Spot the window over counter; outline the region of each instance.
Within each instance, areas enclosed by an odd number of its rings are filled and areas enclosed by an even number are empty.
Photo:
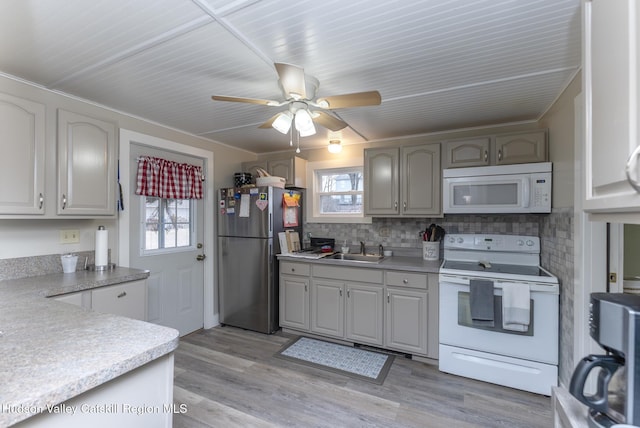
[[[363,204],[364,182],[362,160],[343,160],[327,162],[308,162],[307,177],[308,187],[306,196],[307,222],[338,223],[371,223],[371,218],[364,216]]]

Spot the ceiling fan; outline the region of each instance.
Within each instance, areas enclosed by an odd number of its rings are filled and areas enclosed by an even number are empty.
[[[349,126],[346,122],[335,116],[326,112],[326,110],[353,107],[379,105],[381,101],[381,97],[378,91],[371,91],[323,97],[316,98],[319,82],[315,77],[305,75],[303,68],[295,65],[283,63],[274,63],[279,79],[279,85],[283,93],[285,100],[281,101],[214,95],[212,100],[258,104],[275,107],[288,105],[288,109],[277,113],[258,128],[272,128],[286,135],[292,129],[292,122],[301,137],[312,135],[316,133],[314,123],[322,126],[332,131],[337,131]]]

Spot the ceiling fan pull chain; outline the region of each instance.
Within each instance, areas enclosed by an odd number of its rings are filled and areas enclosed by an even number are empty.
[[[300,135],[298,131],[296,131],[297,137],[297,144],[296,153],[300,153],[301,152],[300,149]]]

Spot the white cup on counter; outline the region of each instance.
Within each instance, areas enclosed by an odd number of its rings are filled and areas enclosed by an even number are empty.
[[[69,254],[64,254],[66,255],[61,255],[61,260],[63,271],[63,273],[72,273],[76,271],[76,268],[78,257],[77,255]]]

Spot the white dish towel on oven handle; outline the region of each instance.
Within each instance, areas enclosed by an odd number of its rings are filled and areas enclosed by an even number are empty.
[[[521,283],[516,283],[502,282],[502,303],[503,329],[522,332],[528,331],[530,319],[530,294],[529,285]]]

